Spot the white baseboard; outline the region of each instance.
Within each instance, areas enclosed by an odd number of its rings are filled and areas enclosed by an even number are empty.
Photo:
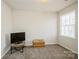
[[[47,43],[44,45],[51,45],[56,44],[58,43]],[[25,46],[32,46],[32,44],[25,44]]]
[[[10,49],[10,47],[8,47],[4,48],[1,52],[1,57],[2,59],[4,55],[5,57],[5,55]]]
[[[47,43],[44,45],[53,45],[58,43]]]
[[[71,51],[76,54],[79,54],[77,52],[71,49],[70,48],[59,43],[59,45]]]
[[[32,44],[25,44],[25,46],[32,46]]]

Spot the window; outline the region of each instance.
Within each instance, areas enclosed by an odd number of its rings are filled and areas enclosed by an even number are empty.
[[[76,21],[75,15],[75,11],[73,11],[71,12],[60,16],[60,35],[69,37],[74,38],[75,38],[75,19]]]

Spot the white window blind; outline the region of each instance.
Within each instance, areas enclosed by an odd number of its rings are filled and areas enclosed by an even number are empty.
[[[66,14],[60,16],[60,33],[63,37],[64,36],[75,38],[75,19],[76,21],[75,14],[76,16],[75,11],[71,11],[73,12],[70,12]]]

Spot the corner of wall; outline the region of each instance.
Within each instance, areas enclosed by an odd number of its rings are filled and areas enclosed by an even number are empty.
[[[1,51],[1,57],[2,59],[4,55],[5,56],[6,53],[10,50],[10,46],[9,46],[5,48]]]

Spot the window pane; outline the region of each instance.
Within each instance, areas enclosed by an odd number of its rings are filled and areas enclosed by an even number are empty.
[[[69,15],[67,13],[65,20],[66,24],[65,25],[67,24],[68,26],[69,22]]]

